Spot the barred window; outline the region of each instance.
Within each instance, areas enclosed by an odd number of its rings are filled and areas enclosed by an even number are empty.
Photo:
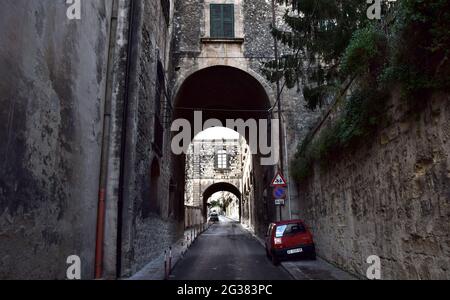
[[[218,150],[216,154],[216,169],[224,170],[229,168],[228,156],[226,150]]]

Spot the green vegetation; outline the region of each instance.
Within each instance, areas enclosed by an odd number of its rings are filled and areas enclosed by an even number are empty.
[[[363,141],[370,138],[376,131],[379,124],[384,121],[384,107],[388,96],[381,91],[373,90],[358,90],[351,96],[345,104],[342,115],[337,121],[323,129],[314,141],[307,139],[300,145],[292,163],[293,165],[293,176],[298,180],[304,179],[311,175],[313,164],[318,161],[322,167],[328,167],[345,150],[360,146]]]
[[[355,31],[351,40],[343,55],[341,66],[341,73],[345,75],[354,76],[364,76],[371,81],[379,75],[384,66],[387,53],[387,39],[385,35],[377,26],[368,26]]]
[[[380,83],[386,87],[390,87],[394,83],[401,84],[403,95],[413,102],[425,100],[430,93],[439,90],[448,92],[450,88],[450,64],[449,60],[450,48],[450,2],[446,0],[425,1],[421,0],[406,0],[399,3],[396,20],[393,25],[393,33],[389,38],[390,53],[389,61],[380,77]]]
[[[272,61],[264,64],[264,72],[269,80],[284,79],[287,87],[302,86],[306,106],[312,110],[322,106],[329,97],[339,98],[344,94],[340,87],[348,80],[353,81],[352,89],[357,89],[344,98],[343,109],[338,119],[323,129],[313,141],[309,138],[302,142],[292,163],[294,175],[299,181],[311,175],[313,163],[320,162],[321,167],[326,167],[340,156],[343,150],[358,146],[377,131],[378,126],[385,119],[385,106],[391,89],[394,85],[400,87],[403,95],[413,109],[420,109],[434,91],[450,91],[450,2],[446,0],[425,1],[421,0],[404,0],[388,6],[384,6],[384,15],[381,21],[369,21],[366,17],[367,6],[364,1],[350,0],[345,1],[305,0],[277,0],[280,2],[293,4],[291,12],[286,12],[284,19],[290,28],[289,32],[272,28],[273,35],[290,50],[289,54],[284,54],[278,62]]]
[[[357,0],[336,1],[324,0],[277,0],[278,3],[291,4],[291,9],[284,14],[284,22],[288,25],[290,30],[282,30],[272,27],[272,35],[285,46],[279,61],[269,61],[264,65],[263,70],[269,80],[274,81],[283,77],[286,87],[291,88],[296,86],[303,91],[308,108],[314,109],[323,105],[330,96],[337,91],[343,78],[339,71],[341,58],[355,31],[360,28],[364,27],[367,22],[366,11],[367,6],[365,1]]]

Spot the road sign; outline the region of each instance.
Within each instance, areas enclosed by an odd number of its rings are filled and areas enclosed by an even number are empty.
[[[275,187],[273,191],[273,197],[276,199],[282,199],[286,198],[286,189],[283,187],[277,186],[279,187]]]
[[[275,199],[275,205],[280,206],[284,206],[285,204],[285,199]]]
[[[287,185],[287,181],[286,181],[281,173],[282,172],[278,172],[272,181],[271,186],[274,187],[278,186],[279,187],[286,187]]]

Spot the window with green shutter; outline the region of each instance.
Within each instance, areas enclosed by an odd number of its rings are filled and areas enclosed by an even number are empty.
[[[211,14],[210,15],[211,30],[210,35],[213,38],[234,38],[234,4],[211,4],[210,7]]]

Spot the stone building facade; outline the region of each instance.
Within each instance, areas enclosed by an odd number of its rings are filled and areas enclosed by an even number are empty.
[[[253,191],[253,185],[249,184],[254,180],[249,178],[253,176],[252,167],[253,167],[252,156],[248,154],[250,150],[244,138],[235,139],[203,140],[194,140],[190,146],[186,160],[186,174],[185,205],[193,206],[200,208],[206,219],[207,207],[206,205],[209,198],[216,192],[226,192],[235,196],[238,203],[232,202],[228,212],[239,219],[244,223],[254,225],[249,217],[252,213],[249,213],[254,205],[254,198],[249,196]]]
[[[82,1],[81,20],[68,20],[66,1],[44,0],[40,1],[19,0],[6,2],[0,11],[0,105],[1,137],[0,152],[0,278],[65,279],[68,255],[78,255],[82,262],[82,279],[129,277],[162,253],[183,234],[186,156],[172,154],[170,122],[176,118],[185,118],[193,124],[192,111],[201,110],[206,119],[271,119],[278,114],[273,108],[277,98],[274,84],[266,81],[261,72],[261,63],[274,58],[274,43],[269,28],[272,19],[270,2],[265,0],[99,0]],[[261,155],[252,155],[248,148],[241,154],[242,176],[238,191],[241,195],[241,220],[260,236],[265,232],[267,224],[275,219],[275,210],[269,186],[277,166],[264,166],[260,164]],[[306,110],[298,91],[284,89],[282,95],[285,154],[294,153],[296,146],[318,115]],[[284,218],[300,216],[299,203],[293,181],[289,180],[290,202],[283,210]],[[220,19],[227,28],[218,26],[218,8],[210,5],[232,5],[232,10],[220,8]],[[284,154],[285,176],[289,177],[288,156]],[[192,128],[194,137],[198,128]],[[285,11],[281,6],[278,15]]]
[[[242,99],[253,99],[253,108],[247,105],[250,101],[243,101],[237,105],[230,104],[228,109],[237,111],[231,115],[245,118],[250,116],[239,113],[239,109],[250,109],[267,111],[264,115],[255,118],[271,118],[277,116],[277,111],[272,108],[277,98],[275,85],[267,81],[263,75],[262,64],[274,58],[274,40],[270,32],[270,25],[273,21],[270,1],[218,0],[199,1],[195,0],[175,1],[173,48],[173,71],[171,79],[174,97],[179,92],[174,101],[174,107],[181,102],[181,106],[186,106],[182,98],[184,92],[193,98],[193,94],[184,91],[189,89],[189,84],[197,87],[193,81],[199,81],[203,79],[200,74],[210,78],[221,75],[224,81],[239,76],[238,72],[223,72],[218,68],[225,66],[231,69],[243,72],[253,79],[251,83],[240,79],[240,85],[257,85],[260,90],[259,94],[249,95]],[[310,127],[317,119],[318,113],[309,111],[305,108],[302,96],[297,90],[283,89],[281,97],[283,104],[283,151],[285,171],[285,177],[289,178],[289,168],[290,154],[295,152],[298,142],[303,138]],[[271,194],[269,187],[275,168],[270,169],[262,167],[256,163],[253,171],[255,176],[259,179],[254,186],[255,194],[248,192],[249,197],[255,197],[262,200],[252,210],[256,219],[260,220],[264,219],[263,212],[268,209],[274,212],[274,207],[267,195]],[[213,35],[212,14],[212,5],[232,5],[234,29],[233,35],[224,38]],[[289,179],[289,206],[283,207],[283,218],[299,217],[297,190],[293,181]],[[285,12],[285,7],[279,5],[276,10],[277,21],[281,21],[281,15]],[[222,120],[229,116],[223,113],[219,116],[213,113],[204,112],[208,116]],[[209,99],[218,98],[206,87],[202,88]],[[261,222],[256,231],[262,234],[265,230],[265,223]],[[201,100],[191,105],[199,107],[203,104]],[[210,85],[215,88],[214,81],[210,79]],[[216,107],[223,107],[217,103]],[[210,105],[215,105],[211,100]]]
[[[128,83],[125,128],[123,133],[124,147],[121,159],[123,183],[121,199],[117,199],[120,204],[117,212],[121,218],[118,228],[119,237],[115,251],[118,255],[118,273],[122,276],[132,275],[175,242],[183,231],[183,206],[175,199],[183,197],[182,188],[177,184],[172,174],[171,164],[170,131],[171,97],[168,93],[168,71],[171,65],[171,45],[173,1],[162,0],[158,1],[129,1],[132,11],[129,19],[131,31],[130,36]]]
[[[0,11],[1,23],[0,71],[1,121],[8,126],[0,130],[2,141],[0,148],[2,162],[0,182],[0,278],[61,279],[66,277],[67,257],[77,254],[82,262],[82,279],[98,277],[113,278],[131,275],[178,238],[183,229],[183,187],[177,186],[171,175],[170,127],[167,118],[171,113],[167,79],[171,58],[170,54],[173,7],[172,0],[103,0],[81,1],[80,19],[67,19],[68,4],[63,1],[39,1],[19,0],[6,2]]]
[[[218,140],[194,140],[190,146],[190,150],[187,154],[186,161],[185,205],[189,205],[203,208],[204,204],[203,194],[211,185],[222,182],[234,185],[237,189],[241,190],[241,183],[243,170],[242,153],[246,143],[240,139],[233,140],[227,139],[220,139]]]

